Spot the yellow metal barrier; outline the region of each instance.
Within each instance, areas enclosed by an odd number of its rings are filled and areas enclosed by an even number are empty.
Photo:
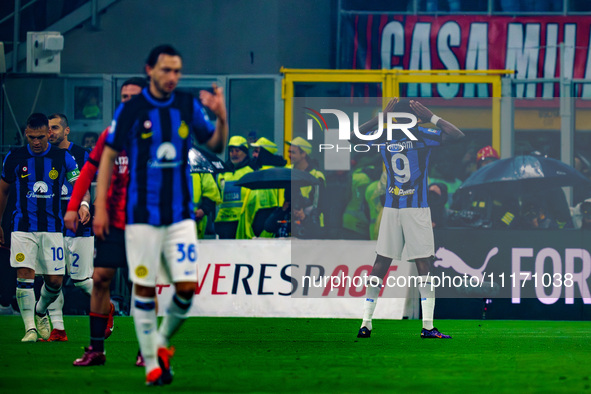
[[[463,83],[490,84],[492,88],[492,98],[498,98],[492,100],[492,146],[500,152],[500,109],[501,83],[502,76],[515,72],[511,70],[399,70],[395,69],[389,70],[339,70],[317,69],[290,69],[281,67],[280,72],[284,74],[282,93],[284,101],[284,141],[291,141],[293,134],[293,111],[294,83],[303,82],[381,83],[383,97],[398,97],[400,93],[400,83]],[[286,156],[288,147],[284,147]]]

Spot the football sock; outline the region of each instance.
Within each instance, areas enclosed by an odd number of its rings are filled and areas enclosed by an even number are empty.
[[[104,346],[105,332],[108,322],[109,315],[107,313],[106,315],[92,312],[90,312],[90,345],[93,351],[104,352]]]
[[[56,300],[61,293],[61,286],[58,288],[54,288],[44,283],[41,289],[40,298],[36,306],[35,312],[39,315],[45,315],[47,311],[48,306]]]
[[[366,327],[370,330],[372,330],[372,320],[383,281],[379,277],[369,275],[368,280],[366,291],[366,297],[364,303],[364,314],[362,323],[361,327]]]
[[[155,297],[143,297],[134,295],[134,320],[135,328],[141,352],[144,358],[146,370],[146,374],[155,368],[159,367],[157,356],[157,342],[158,338],[157,327],[157,318],[155,310]]]
[[[60,330],[64,330],[63,314],[62,309],[63,311],[64,300],[63,291],[60,291],[58,296],[55,301],[50,304],[47,309],[50,317],[53,328]]]
[[[16,298],[19,309],[25,325],[25,331],[36,327],[34,319],[35,295],[34,290],[34,279],[27,279],[17,278]]]
[[[421,297],[421,301],[423,324],[423,328],[430,330],[434,328],[433,321],[435,302],[435,292],[431,285],[431,281],[430,276],[426,275],[421,275],[421,286],[419,286],[419,290]]]
[[[90,296],[92,292],[93,285],[93,281],[92,278],[87,278],[85,279],[80,281],[76,280],[74,282],[75,287],[79,288],[84,291],[84,292]]]
[[[181,297],[177,294],[174,294],[166,315],[162,321],[158,331],[159,335],[159,346],[168,347],[170,339],[178,330],[187,317],[188,312],[192,303],[192,299],[187,300]]]

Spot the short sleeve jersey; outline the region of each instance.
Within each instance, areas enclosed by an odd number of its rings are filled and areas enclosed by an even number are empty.
[[[173,224],[185,219],[193,217],[192,200],[192,182],[188,160],[188,153],[191,146],[191,133],[200,144],[206,142],[213,134],[215,127],[209,120],[201,104],[190,94],[176,91],[165,101],[154,99],[145,87],[142,93],[118,108],[105,142],[109,146],[119,152],[125,149],[129,159],[129,181],[127,193],[126,220],[128,224],[142,223],[156,226]]]
[[[79,172],[76,162],[67,150],[57,148],[49,145],[46,151],[39,154],[34,154],[28,145],[13,150],[5,157],[2,173],[2,179],[13,186],[16,193],[16,207],[13,213],[13,231],[38,232],[62,232],[63,226],[63,215],[61,207],[61,192],[65,182],[73,183],[77,179]]]
[[[83,147],[73,143],[71,143],[67,149],[76,162],[78,169],[82,169],[89,156],[89,152]],[[62,214],[66,212],[68,203],[72,194],[73,185],[66,181],[62,187],[61,197],[62,201]],[[79,225],[76,233],[75,233],[68,229],[64,229],[64,235],[68,237],[83,236],[87,237],[92,235],[91,226],[91,221],[87,226]]]
[[[430,153],[432,148],[441,145],[442,139],[441,130],[426,128],[419,126],[411,129],[411,133],[419,140],[413,141],[406,135],[388,142],[380,149],[387,172],[387,189],[385,207],[396,208],[419,208],[428,207],[427,199],[428,189],[428,170]]]

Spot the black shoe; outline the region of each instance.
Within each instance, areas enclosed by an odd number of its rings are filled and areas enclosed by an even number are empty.
[[[360,328],[358,333],[357,338],[369,338],[371,335],[371,330],[364,326],[365,327]]]

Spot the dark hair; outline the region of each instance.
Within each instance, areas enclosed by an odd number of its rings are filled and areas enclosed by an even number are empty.
[[[146,78],[142,77],[133,77],[129,79],[128,79],[122,84],[121,89],[126,86],[129,85],[134,85],[139,87],[143,89],[144,88],[148,85]]]
[[[49,128],[49,124],[48,119],[46,115],[41,113],[33,113],[27,118],[26,127],[32,129],[39,129],[45,126],[45,127]]]
[[[401,98],[397,104],[395,105],[394,110],[396,112],[401,112],[414,114],[415,116],[417,115],[414,110],[410,107],[410,99],[406,98]]]
[[[177,56],[182,57],[180,53],[173,47],[170,45],[166,44],[162,45],[156,47],[152,49],[146,61],[146,65],[153,67],[157,64],[158,59],[161,54],[165,54],[171,56]]]
[[[68,120],[66,116],[66,115],[59,113],[54,113],[48,116],[48,120],[50,120],[60,118],[60,122],[63,127],[65,128],[69,126]]]

